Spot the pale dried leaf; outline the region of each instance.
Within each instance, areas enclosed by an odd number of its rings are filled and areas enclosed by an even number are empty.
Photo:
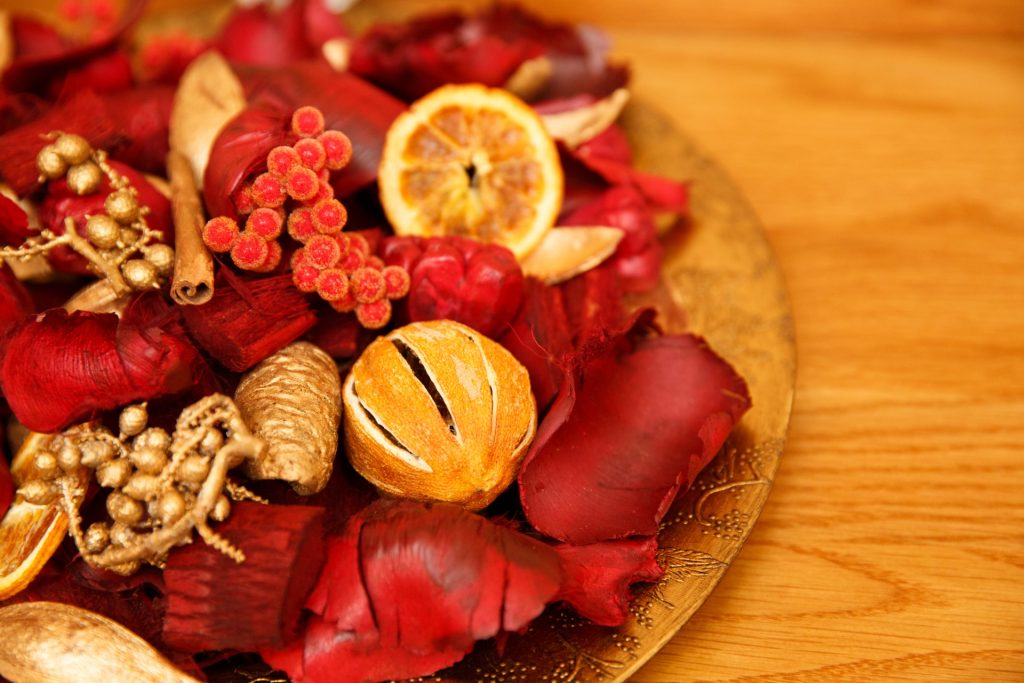
[[[549,284],[557,284],[583,273],[597,266],[613,254],[624,235],[622,229],[601,226],[589,227],[575,227],[555,228],[549,231],[540,245],[521,261],[524,274],[538,278]]]
[[[6,11],[0,11],[0,74],[2,74],[12,62],[14,57],[15,48],[11,26],[11,22],[10,13]]]
[[[243,86],[225,59],[216,51],[208,51],[192,62],[182,77],[175,95],[170,121],[170,147],[185,157],[191,165],[197,186],[201,188],[204,175],[214,141],[226,124],[244,109],[246,102]]]
[[[628,89],[620,88],[607,97],[586,106],[560,113],[543,115],[541,117],[550,135],[571,148],[575,148],[601,133],[617,119],[629,100],[630,96]]]
[[[548,84],[553,71],[553,65],[548,57],[543,55],[524,61],[508,79],[504,85],[505,89],[524,100],[531,100],[538,96]]]
[[[351,49],[351,40],[339,37],[325,41],[321,47],[321,51],[324,58],[333,69],[338,72],[344,72],[348,70],[350,61]]]

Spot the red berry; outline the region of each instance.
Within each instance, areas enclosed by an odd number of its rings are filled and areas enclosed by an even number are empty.
[[[386,284],[382,272],[369,268],[363,267],[352,273],[350,279],[350,285],[356,300],[361,304],[374,302],[383,298],[386,293]]]
[[[236,266],[244,270],[256,270],[263,266],[269,255],[268,243],[258,235],[250,232],[243,232],[231,250],[231,257]]]
[[[316,139],[310,138],[303,138],[296,142],[293,147],[303,166],[316,172],[324,169],[327,158],[326,151],[322,143]]]
[[[292,272],[293,282],[298,290],[302,292],[309,293],[316,291],[317,287],[317,281],[320,271],[313,267],[306,264],[293,268]]]
[[[368,329],[378,329],[383,327],[390,321],[392,309],[391,303],[387,298],[369,303],[360,303],[355,310],[357,319],[362,326]]]
[[[338,265],[339,268],[350,274],[365,266],[365,258],[362,253],[355,249],[349,248],[349,250],[344,252]]]
[[[250,213],[256,208],[256,204],[252,194],[252,189],[251,185],[245,185],[233,195],[232,199],[237,211],[241,215],[246,215]]]
[[[369,243],[365,237],[357,232],[349,233],[350,241],[350,250],[359,252],[365,257],[363,258],[370,256],[370,248]]]
[[[305,253],[303,248],[298,248],[291,255],[289,265],[291,270],[294,270],[299,267],[307,264],[305,258]]]
[[[344,298],[349,292],[349,281],[347,275],[341,270],[334,268],[330,268],[320,272],[316,282],[316,290],[320,297],[327,301],[335,301]]]
[[[315,173],[310,169],[299,166],[292,169],[286,180],[286,187],[288,195],[294,199],[300,201],[306,201],[311,199],[316,196],[319,190],[319,181]]]
[[[313,207],[313,222],[316,228],[320,233],[327,234],[333,234],[341,231],[347,221],[347,211],[340,201],[333,199],[320,202]]]
[[[350,287],[344,296],[336,300],[329,302],[330,306],[335,310],[342,313],[348,313],[356,309],[359,304],[354,298]]]
[[[335,195],[333,186],[326,182],[319,182],[317,194],[305,203],[308,206],[314,206],[323,201],[334,200]]]
[[[334,267],[338,262],[341,256],[340,249],[336,241],[329,236],[321,235],[317,235],[310,238],[304,249],[306,263],[321,270]]]
[[[280,209],[273,209],[262,207],[252,212],[247,219],[245,227],[246,231],[255,233],[267,241],[276,240],[282,231],[284,220],[284,212]]]
[[[298,242],[305,243],[313,236],[318,234],[312,219],[312,210],[308,208],[300,208],[294,210],[289,214],[287,222],[287,229],[290,236]]]
[[[203,241],[213,252],[222,253],[230,251],[239,235],[239,227],[236,221],[225,216],[218,216],[207,222],[203,229],[202,234]]]
[[[350,139],[343,133],[339,131],[331,130],[323,133],[317,138],[325,150],[326,156],[326,167],[331,170],[339,170],[345,167],[350,161],[352,154],[352,145]]]
[[[385,267],[385,262],[380,258],[374,255],[366,258],[365,266],[369,268],[380,271]]]
[[[283,252],[279,243],[275,241],[267,241],[268,254],[262,266],[255,268],[256,272],[268,273],[276,269],[279,265],[282,259]]]
[[[267,166],[270,173],[280,178],[286,178],[294,167],[301,165],[301,160],[295,149],[285,145],[273,148],[267,155]]]
[[[265,173],[256,177],[252,185],[252,196],[257,206],[272,208],[277,208],[282,206],[287,198],[285,188],[279,179],[269,173]]]
[[[325,123],[323,114],[318,108],[311,106],[304,106],[297,109],[292,115],[291,124],[292,131],[297,135],[301,137],[315,137],[321,134],[324,130]]]
[[[409,273],[403,268],[396,266],[388,266],[383,269],[382,273],[386,287],[386,298],[391,299],[398,299],[407,295],[410,288],[411,281]]]

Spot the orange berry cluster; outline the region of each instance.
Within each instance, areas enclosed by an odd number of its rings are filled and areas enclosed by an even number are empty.
[[[315,107],[305,106],[294,111],[291,120],[291,130],[299,139],[291,146],[283,145],[271,149],[266,158],[267,171],[259,175],[236,196],[236,205],[240,214],[247,216],[243,228],[233,219],[223,216],[211,219],[203,229],[203,240],[213,252],[228,253],[236,266],[244,270],[267,272],[274,270],[282,259],[282,250],[278,240],[286,226],[290,236],[303,244],[315,235],[329,235],[341,232],[347,221],[347,210],[336,198],[330,182],[330,172],[342,169],[349,163],[352,153],[351,142],[343,132],[332,130],[326,131],[323,113]]]
[[[398,266],[386,266],[380,258],[370,253],[369,243],[361,234],[332,233],[312,235],[294,254],[291,261],[293,282],[300,291],[317,294],[339,312],[354,312],[360,324],[369,329],[379,329],[390,321],[392,310],[391,301],[406,296],[410,286],[410,276],[406,270]]]

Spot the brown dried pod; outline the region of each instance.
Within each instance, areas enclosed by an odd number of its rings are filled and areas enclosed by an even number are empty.
[[[267,358],[243,376],[234,398],[245,421],[256,435],[266,441],[268,447],[265,457],[247,462],[244,466],[246,474],[255,479],[279,479],[290,482],[296,491],[306,496],[323,490],[331,474],[337,449],[340,414],[341,383],[337,366],[328,354],[309,342],[295,342]]]
[[[343,389],[346,452],[355,469],[378,488],[393,495],[422,500],[438,500],[456,503],[475,511],[488,505],[511,483],[536,431],[536,407],[527,371],[507,350],[469,327],[449,320],[414,322],[374,341],[354,364]]]
[[[145,681],[153,683],[197,683],[195,679],[178,670],[140,637],[113,621],[78,607],[53,602],[30,602],[10,605],[0,609],[0,676],[18,683],[108,683],[112,681]]]

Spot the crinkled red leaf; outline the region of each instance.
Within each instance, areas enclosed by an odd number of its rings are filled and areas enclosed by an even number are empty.
[[[626,319],[626,314],[620,277],[613,264],[607,263],[592,269],[561,284],[562,298],[574,344],[578,347],[603,334],[608,330],[621,329]]]
[[[454,506],[382,499],[351,519],[344,536],[330,540],[326,567],[306,606],[314,612],[302,640],[283,651],[261,653],[271,665],[285,669],[294,681],[372,681],[425,675],[459,660],[471,649],[475,641],[524,628],[555,595],[562,581],[556,553],[550,548],[522,534]]]
[[[38,186],[38,172],[36,160],[39,150],[49,142],[44,136],[53,131],[60,131],[79,134],[84,137],[96,148],[107,148],[118,138],[118,129],[104,101],[92,91],[79,91],[60,102],[41,117],[11,130],[0,136],[0,147],[4,152],[0,157],[0,176],[19,196],[23,196]]]
[[[55,432],[97,413],[136,401],[185,392],[209,379],[209,371],[198,350],[183,336],[176,312],[154,294],[139,296],[120,321],[115,314],[70,313],[58,308],[24,321],[13,330],[0,361],[0,384],[14,414],[29,429],[41,432]]]
[[[169,150],[169,125],[174,96],[174,88],[167,85],[150,85],[110,94],[105,97],[106,104],[119,134],[109,150],[113,158],[141,171],[161,175],[166,173],[166,157]]]
[[[209,43],[204,39],[179,30],[149,37],[140,48],[138,54],[140,77],[144,82],[171,85],[176,85],[191,62],[210,47]]]
[[[579,351],[579,371],[567,374],[558,396],[543,421],[519,474],[520,498],[529,521],[539,532],[578,545],[635,535],[653,535],[677,492],[690,486],[702,468],[708,464],[751,403],[745,381],[700,338],[692,335],[641,336],[648,321],[642,315],[633,328]]]
[[[405,108],[401,102],[352,74],[335,72],[323,63],[312,62],[271,69],[248,68],[239,72],[250,98],[250,105],[221,131],[213,145],[204,179],[204,197],[211,215],[238,215],[232,199],[249,177],[264,169],[267,152],[275,146],[294,143],[295,138],[289,131],[290,116],[299,106],[312,105],[324,113],[326,128],[343,131],[352,141],[353,155],[349,164],[339,172],[332,174],[331,181],[337,197],[345,197],[375,181],[386,133],[392,122]]]
[[[505,331],[520,307],[523,295],[523,273],[513,254],[507,248],[494,244],[484,244],[464,237],[451,236],[426,238],[406,237],[389,237],[384,242],[381,253],[387,265],[399,265],[410,273],[411,284],[405,307],[410,321],[450,319],[467,325],[491,337],[499,336]]]
[[[258,4],[248,7],[237,6],[222,27],[219,35],[214,41],[215,47],[231,62],[267,66],[287,66],[301,60],[313,59],[319,56],[322,44],[332,38],[347,36],[348,32],[341,20],[324,5],[323,0],[294,0],[279,10],[271,9],[268,4]]]
[[[293,287],[291,274],[249,279],[234,275],[226,268],[221,268],[215,280],[214,297],[202,306],[184,306],[182,311],[189,333],[199,346],[226,367],[235,372],[245,371],[306,333],[316,323],[316,317],[303,294]]]
[[[216,527],[216,533],[246,553],[245,561],[239,564],[212,546],[198,542],[171,552],[163,575],[167,601],[163,638],[171,647],[190,652],[226,649],[252,650],[264,646],[280,647],[295,637],[302,607],[320,572],[324,557],[323,526],[323,509],[310,506],[270,505],[243,502],[233,505],[229,519]]]
[[[0,340],[11,329],[26,316],[33,312],[35,308],[29,293],[22,283],[17,279],[8,265],[4,262],[0,267]]]
[[[662,248],[658,238],[652,211],[640,191],[629,185],[618,185],[604,192],[599,199],[581,206],[561,219],[560,223],[565,226],[580,225],[600,225],[621,228],[625,236],[619,244],[613,257],[609,260],[619,275],[622,288],[627,291],[636,292],[648,291],[656,286],[660,275],[662,255]]]
[[[27,213],[18,203],[6,196],[0,194],[0,242],[6,245],[19,245],[33,233],[29,228],[29,221]]]
[[[636,583],[657,581],[665,573],[655,560],[658,544],[655,536],[606,541],[585,545],[560,544],[553,547],[559,556],[564,578],[556,599],[565,601],[583,616],[600,625],[617,626],[623,624],[629,613],[629,604],[632,598],[630,587]]]
[[[31,49],[17,56],[4,72],[2,80],[4,87],[13,91],[29,91],[56,97],[67,86],[68,93],[73,91],[74,82],[65,83],[69,74],[77,72],[80,80],[84,69],[88,70],[91,61],[110,59],[112,54],[116,53],[116,43],[140,18],[146,4],[145,0],[130,0],[125,6],[119,19],[106,30],[86,42],[76,44],[54,38],[51,34],[36,27],[23,26],[22,31],[30,31],[34,39]],[[101,85],[111,85],[110,81],[100,80]],[[79,79],[78,86],[83,84]]]
[[[47,184],[46,193],[39,207],[40,226],[48,228],[59,235],[65,232],[65,219],[70,218],[74,220],[77,233],[87,237],[86,225],[87,216],[103,213],[105,200],[113,188],[105,177],[98,191],[87,195],[78,195],[69,188],[66,180],[62,179]],[[145,218],[152,229],[162,231],[162,242],[173,243],[173,227],[169,200],[146,179],[144,175],[120,162],[110,161],[110,166],[127,179],[138,192],[138,203],[151,209]],[[47,252],[47,259],[55,269],[65,272],[87,275],[92,273],[85,258],[66,246],[61,246]]]
[[[465,16],[454,12],[426,15],[403,24],[379,24],[353,42],[349,68],[410,102],[445,83],[480,83],[490,86],[502,86],[521,64],[528,59],[545,55],[551,60],[554,72],[546,90],[556,95],[584,92],[605,93],[624,83],[628,77],[625,69],[609,65],[606,58],[607,42],[599,38],[599,31],[545,21],[513,5],[496,4],[474,15]]]

